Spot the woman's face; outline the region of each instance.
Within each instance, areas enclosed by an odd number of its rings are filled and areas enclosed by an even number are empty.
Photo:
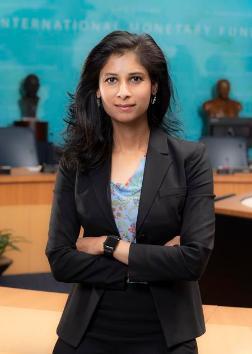
[[[147,110],[150,103],[151,95],[156,94],[157,88],[157,84],[152,84],[148,72],[140,63],[137,56],[134,52],[128,51],[122,55],[112,54],[105,65],[100,72],[99,81],[99,88],[97,91],[97,97],[101,97],[104,110],[111,117],[112,121],[120,123],[131,123],[143,119],[147,120]]]

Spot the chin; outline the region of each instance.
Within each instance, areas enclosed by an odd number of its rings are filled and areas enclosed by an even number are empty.
[[[114,123],[127,124],[136,124],[143,120],[142,118],[136,117],[131,117],[133,118],[127,117],[118,117],[116,118],[111,118]]]
[[[146,115],[145,112],[141,114],[131,114],[127,113],[115,114],[108,114],[111,118],[112,122],[116,123],[127,124],[132,124],[147,120],[147,113]]]

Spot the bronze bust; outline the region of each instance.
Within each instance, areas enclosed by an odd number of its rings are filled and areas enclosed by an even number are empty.
[[[242,108],[242,104],[229,98],[230,88],[230,83],[227,79],[223,79],[218,81],[216,86],[217,90],[217,97],[204,103],[203,106],[203,110],[205,114],[208,118],[236,118],[239,116],[239,112],[240,112]]]
[[[19,104],[21,112],[21,117],[27,119],[32,119],[36,118],[37,106],[38,106],[39,98],[37,95],[38,90],[40,85],[39,80],[39,79],[36,75],[32,74],[31,74],[27,76],[26,76],[21,85],[21,99],[19,100]]]

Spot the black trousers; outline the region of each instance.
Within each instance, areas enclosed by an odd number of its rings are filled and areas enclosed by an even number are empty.
[[[191,340],[180,344],[168,349],[166,345],[165,340],[158,341],[136,342],[132,343],[120,341],[111,343],[107,342],[107,341],[95,339],[90,337],[85,337],[82,341],[78,348],[74,348],[63,341],[59,337],[56,343],[52,354],[198,354],[197,344],[196,340]]]

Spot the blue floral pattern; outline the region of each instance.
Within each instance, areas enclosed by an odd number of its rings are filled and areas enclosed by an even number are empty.
[[[137,169],[133,175],[125,184],[121,183],[115,183],[112,181],[110,182],[111,188],[111,196],[112,208],[116,224],[122,240],[135,243],[136,241],[136,223],[140,196],[142,185],[144,169],[146,157],[143,157],[141,160]]]

